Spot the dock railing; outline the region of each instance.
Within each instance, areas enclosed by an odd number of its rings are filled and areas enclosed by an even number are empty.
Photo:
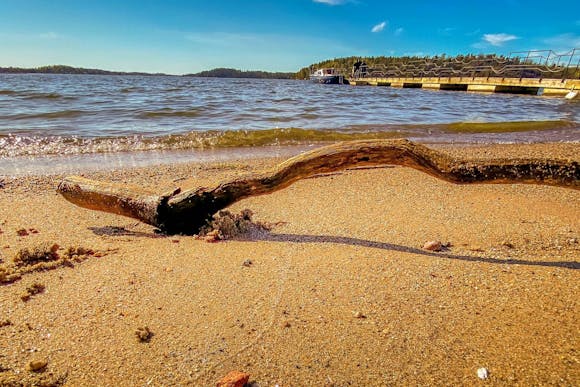
[[[567,52],[557,53],[552,50],[535,50],[516,52],[512,52],[507,56],[479,56],[471,55],[453,58],[437,57],[428,57],[394,65],[387,65],[377,64],[352,73],[340,68],[341,73],[353,79],[366,78],[414,78],[431,77],[435,78],[452,77],[491,77],[524,78],[575,79],[580,79],[580,48],[574,48]]]

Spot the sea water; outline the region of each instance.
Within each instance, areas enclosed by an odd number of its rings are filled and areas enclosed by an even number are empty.
[[[242,156],[287,155],[330,141],[373,138],[405,138],[426,143],[501,143],[557,141],[580,141],[580,103],[562,98],[520,95],[337,85],[321,85],[304,81],[284,80],[231,79],[159,76],[54,75],[49,74],[0,74],[0,174],[32,173],[62,165],[120,166],[195,160],[208,160]]]

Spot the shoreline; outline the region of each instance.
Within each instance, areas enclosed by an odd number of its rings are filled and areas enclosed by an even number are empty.
[[[279,159],[288,158],[304,152],[333,143],[331,141],[312,144],[244,147],[235,147],[177,150],[150,150],[146,151],[91,153],[85,154],[57,155],[22,156],[0,158],[0,177],[11,178],[34,176],[90,173],[129,168],[152,168],[178,164],[228,162],[233,162],[243,160],[269,158]],[[556,142],[508,143],[446,142],[426,141],[420,138],[418,142],[427,146],[453,153],[453,149],[471,149],[475,154],[503,150],[504,157],[508,157],[511,150],[536,157],[541,157],[546,154],[557,154],[566,159],[573,159],[580,148],[580,141]],[[552,152],[546,152],[545,148],[551,148]]]
[[[249,207],[256,221],[271,224],[271,231],[253,233],[238,239],[212,243],[186,236],[157,234],[152,227],[124,217],[83,209],[68,203],[53,191],[62,175],[26,176],[0,179],[0,267],[9,265],[21,249],[32,249],[44,243],[58,243],[61,257],[70,246],[94,250],[94,254],[79,254],[73,265],[25,274],[15,283],[0,285],[0,324],[0,351],[0,384],[18,381],[30,384],[45,381],[77,385],[111,384],[210,385],[232,370],[246,371],[258,385],[335,385],[434,384],[472,385],[479,382],[477,369],[486,367],[491,385],[574,384],[580,377],[578,362],[580,231],[580,191],[571,189],[519,184],[453,185],[408,168],[389,167],[352,170],[309,178],[272,194],[246,199],[230,207],[233,213]],[[158,192],[214,185],[236,176],[268,170],[286,157],[260,157],[83,172],[85,177],[137,185]],[[451,155],[478,159],[503,157],[579,159],[578,144],[433,145]],[[421,248],[430,239],[451,243],[447,251],[433,252]],[[36,282],[45,289],[24,302],[21,296]],[[135,332],[146,327],[154,334],[148,342],[140,342]],[[28,370],[31,361],[48,362],[39,373]]]

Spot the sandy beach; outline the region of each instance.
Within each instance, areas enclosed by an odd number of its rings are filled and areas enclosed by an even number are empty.
[[[578,385],[580,380],[579,349],[580,190],[536,185],[453,185],[408,168],[388,167],[357,169],[306,179],[273,194],[246,199],[231,207],[232,213],[251,208],[256,222],[271,224],[271,231],[256,231],[233,240],[210,243],[191,236],[158,234],[153,227],[129,218],[75,207],[54,191],[62,176],[0,178],[0,266],[7,274],[21,250],[57,244],[56,255],[72,254],[70,264],[43,271],[22,270],[20,277],[0,285],[0,385],[134,386],[213,385],[232,369],[247,372],[255,386],[479,385]],[[270,168],[283,160],[266,158],[201,164],[195,163],[86,173],[87,178],[135,184],[160,192],[180,187],[212,186],[233,177]],[[580,161],[578,143],[458,147],[436,146],[452,155],[480,158],[509,156],[558,158]],[[436,240],[450,246],[439,253],[422,249],[425,242]],[[488,379],[482,381],[476,372],[482,367],[488,371]],[[146,332],[151,332],[139,339],[135,331]]]

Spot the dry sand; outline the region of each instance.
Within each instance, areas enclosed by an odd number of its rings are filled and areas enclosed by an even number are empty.
[[[570,189],[529,185],[452,185],[405,167],[355,170],[304,180],[274,194],[247,199],[233,206],[232,210],[252,209],[256,220],[276,224],[270,232],[255,233],[244,239],[210,243],[187,236],[157,235],[152,227],[127,218],[75,207],[54,192],[59,176],[4,179],[0,193],[0,266],[8,267],[19,250],[47,242],[59,244],[61,256],[69,246],[82,246],[98,252],[72,266],[25,274],[15,283],[0,285],[0,385],[61,384],[75,386],[114,385],[211,385],[231,370],[247,371],[258,386],[350,385],[578,385],[580,381],[579,346],[580,191]],[[238,174],[264,169],[281,160],[267,159],[206,165],[192,164],[92,173],[87,177],[139,184],[164,192],[171,188],[213,184]],[[579,159],[579,144],[471,147],[467,149],[440,147],[451,153],[480,157],[515,154]],[[446,252],[430,252],[421,248],[428,239],[452,243]],[[35,283],[45,289],[24,302],[21,295]],[[152,334],[149,341],[139,341],[135,330],[147,327]],[[487,381],[478,380],[477,369],[485,366],[490,373]],[[39,372],[29,371],[30,361],[38,361]],[[29,230],[29,236],[17,236],[19,229]]]

